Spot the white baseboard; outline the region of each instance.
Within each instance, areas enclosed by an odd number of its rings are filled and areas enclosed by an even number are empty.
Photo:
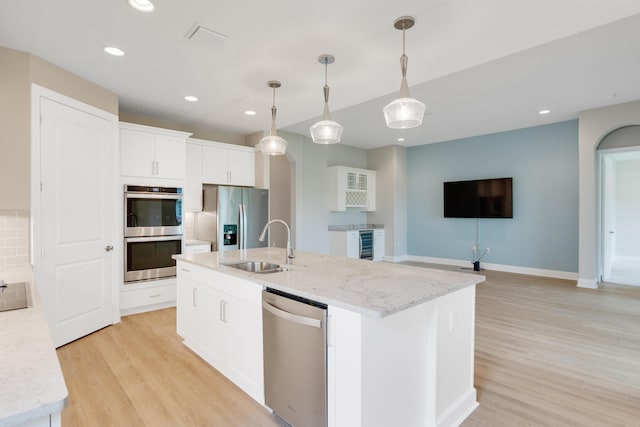
[[[547,277],[570,280],[578,280],[578,273],[552,270],[534,268],[500,264],[484,263],[481,262],[482,269],[529,275]],[[409,255],[407,260],[411,261],[449,265],[472,268],[473,264],[467,260],[463,260],[451,259],[428,257]]]
[[[407,255],[403,255],[399,256],[384,256],[382,261],[396,263],[405,261],[409,260],[409,256]]]
[[[176,301],[170,301],[162,303],[155,304],[142,306],[125,309],[120,309],[120,315],[125,316],[147,312],[176,306]]]
[[[438,417],[436,424],[437,427],[455,427],[460,426],[463,422],[479,405],[477,401],[475,388],[471,388],[468,392],[463,395]]]
[[[597,280],[593,279],[587,279],[579,278],[577,281],[577,286],[582,288],[597,289],[598,285]]]

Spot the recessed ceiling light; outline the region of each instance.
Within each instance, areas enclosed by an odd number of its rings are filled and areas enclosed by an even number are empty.
[[[550,110],[546,109],[544,110],[539,111],[539,114],[542,115],[549,114],[550,112]]]
[[[189,95],[184,97],[184,99],[187,101],[194,102],[198,101],[198,98],[195,96]]]
[[[244,110],[244,114],[248,116],[254,116],[256,115],[256,111],[250,110],[246,110],[245,112]]]
[[[125,53],[122,49],[115,47],[111,46],[107,46],[103,48],[104,52],[113,56],[123,56],[126,54]]]
[[[145,12],[152,12],[155,8],[154,4],[151,1],[147,0],[128,0],[129,5],[133,8],[140,11]]]
[[[405,138],[397,138],[397,141],[400,142],[401,142],[405,141]]]

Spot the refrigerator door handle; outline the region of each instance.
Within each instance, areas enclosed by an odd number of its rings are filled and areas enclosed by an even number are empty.
[[[237,235],[238,245],[238,249],[245,249],[243,246],[244,227],[243,220],[244,219],[243,212],[243,205],[239,203],[238,208],[238,232],[237,230],[238,236]]]
[[[247,234],[247,218],[246,205],[242,203],[241,207],[242,211],[242,217],[243,215],[242,221],[243,233],[241,237],[242,237],[242,241],[243,249],[247,249],[247,239],[248,241]]]

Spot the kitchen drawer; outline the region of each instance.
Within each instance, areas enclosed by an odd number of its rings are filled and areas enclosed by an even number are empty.
[[[186,245],[185,252],[187,254],[200,253],[211,252],[211,244],[192,244],[190,245]]]
[[[261,304],[261,294],[263,287],[249,280],[239,278],[233,275],[202,267],[189,263],[179,261],[177,265],[179,277],[186,277],[212,289],[226,294],[247,302]]]
[[[160,286],[144,288],[142,289],[126,290],[121,292],[121,302],[120,309],[123,310],[157,304],[176,301],[176,285],[174,284]]]

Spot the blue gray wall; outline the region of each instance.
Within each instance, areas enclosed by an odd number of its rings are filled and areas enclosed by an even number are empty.
[[[443,182],[487,178],[513,177],[514,219],[479,219],[479,242],[481,248],[490,247],[492,252],[484,257],[483,262],[559,271],[578,272],[578,120],[548,125],[408,148],[407,169],[407,222],[408,234],[407,247],[409,255],[462,260],[470,260],[472,247],[476,238],[476,219],[443,218]]]

